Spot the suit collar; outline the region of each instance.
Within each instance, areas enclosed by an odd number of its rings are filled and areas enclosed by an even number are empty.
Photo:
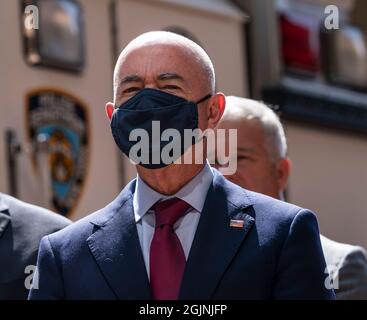
[[[198,300],[206,300],[212,297],[224,274],[242,244],[248,235],[255,221],[251,207],[252,203],[246,191],[228,181],[216,171],[214,171],[214,180],[208,192],[203,210],[191,249],[186,266],[179,297],[185,300],[193,299]],[[244,221],[244,228],[236,228],[230,227],[230,219]]]
[[[0,195],[0,239],[6,229],[11,219],[11,218],[8,212],[9,208],[5,201],[5,197],[1,192]]]
[[[135,186],[135,181],[132,181],[111,204],[104,209],[92,222],[95,226],[95,231],[87,240],[88,245],[100,269],[117,298],[122,299],[151,299],[149,283],[137,233],[133,210],[132,194]]]

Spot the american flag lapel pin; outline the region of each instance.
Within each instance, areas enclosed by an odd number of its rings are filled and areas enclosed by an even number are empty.
[[[243,228],[244,226],[244,222],[245,224],[244,220],[240,220],[232,219],[230,221],[230,227],[235,228]]]

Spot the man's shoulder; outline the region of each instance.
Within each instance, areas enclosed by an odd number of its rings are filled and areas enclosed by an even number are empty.
[[[90,214],[83,218],[73,223],[65,228],[58,231],[47,236],[51,243],[54,248],[66,249],[69,248],[74,248],[78,242],[83,242],[93,233],[95,226],[93,223],[93,220],[103,218],[108,216],[110,212],[107,212],[104,208]]]
[[[104,225],[117,214],[125,214],[125,212],[120,212],[121,206],[127,201],[132,201],[131,184],[134,182],[130,182],[124,189],[114,200],[104,207],[88,215],[65,228],[49,236],[51,243],[56,246],[61,246],[66,249],[72,243],[74,248],[77,243],[84,243],[94,232],[97,229]]]
[[[227,180],[217,172],[215,174],[215,182],[220,185],[223,189],[228,202],[238,207],[251,207],[253,210],[248,211],[253,215],[253,219],[262,221],[264,219],[270,223],[276,221],[293,220],[297,214],[304,210],[309,211],[296,205],[281,201],[271,197],[245,189]]]
[[[359,246],[336,242],[325,237],[321,236],[322,247],[329,270],[334,277],[337,276],[339,287],[336,291],[337,299],[342,300],[365,300],[367,297],[367,257],[366,252],[363,248]]]
[[[4,267],[6,270],[4,277],[8,282],[11,279],[21,279],[24,274],[24,268],[28,265],[34,265],[36,262],[38,249],[41,239],[45,236],[58,231],[69,225],[71,221],[51,211],[22,201],[4,194],[0,194],[0,210],[2,215],[8,217],[10,223],[7,224],[5,232],[2,236],[1,247],[0,254],[2,258],[7,263]]]
[[[243,210],[243,212],[251,216],[254,221],[253,227],[260,247],[269,249],[272,253],[275,247],[278,253],[292,234],[301,238],[314,237],[318,232],[317,220],[313,212],[295,205],[284,202],[271,197],[244,189],[232,183],[223,177],[217,175],[214,182],[218,184],[221,194],[229,204]],[[307,245],[301,241],[298,241],[297,244],[300,248]]]
[[[5,194],[1,194],[2,203],[7,209],[8,214],[13,222],[13,225],[18,226],[19,230],[23,224],[27,229],[29,234],[31,232],[37,233],[37,229],[41,233],[49,233],[54,232],[63,228],[70,224],[72,222],[70,220],[56,213],[44,208],[28,203],[22,201]]]
[[[251,191],[245,190],[248,196],[252,201],[253,206],[255,210],[261,215],[265,214],[268,219],[277,219],[281,220],[288,219],[292,219],[300,212],[304,210],[308,210],[293,204],[273,198],[269,196]]]
[[[343,264],[348,263],[355,261],[359,261],[367,266],[367,255],[365,249],[359,246],[337,242],[330,239],[324,236],[321,236],[321,242],[324,254],[328,264],[333,265],[338,265],[339,267]]]
[[[276,240],[287,239],[293,225],[294,228],[296,225],[301,226],[301,229],[305,231],[310,228],[317,228],[317,219],[315,214],[311,211],[300,207],[296,205],[254,192],[246,190],[243,191],[247,194],[247,197],[251,199],[252,205],[250,212],[254,215],[256,228],[260,238],[265,238],[270,241]]]

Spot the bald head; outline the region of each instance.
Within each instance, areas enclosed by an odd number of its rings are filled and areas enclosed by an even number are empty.
[[[287,151],[287,143],[283,127],[277,115],[267,106],[263,103],[258,101],[232,96],[226,97],[227,107],[220,122],[220,126],[223,126],[227,124],[232,124],[236,127],[245,125],[246,121],[252,120],[256,121],[263,131],[267,140],[270,155],[272,159],[281,158],[285,158]]]
[[[203,95],[215,92],[215,74],[213,65],[207,53],[197,44],[189,39],[174,33],[163,31],[155,31],[142,34],[130,42],[122,51],[117,61],[114,73],[114,95],[115,105],[124,102],[124,98],[130,98],[125,94],[135,90],[129,85],[127,89],[125,84],[132,84],[138,89],[149,87],[160,89],[193,100]],[[183,85],[176,88],[179,81]]]

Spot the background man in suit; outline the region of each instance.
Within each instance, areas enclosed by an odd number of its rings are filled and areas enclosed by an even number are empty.
[[[69,220],[48,210],[28,204],[7,195],[0,193],[0,300],[9,299],[24,300],[28,297],[29,287],[27,290],[27,284],[31,284],[30,277],[33,278],[35,269],[39,245],[42,237],[59,230],[70,224]],[[26,267],[31,268],[26,271]]]
[[[287,155],[287,144],[283,128],[277,116],[272,110],[262,103],[247,99],[235,97],[227,97],[227,107],[218,127],[227,129],[232,128],[238,128],[238,163],[237,172],[227,178],[237,184],[252,191],[263,193],[276,198],[284,200],[284,195],[291,167],[291,163]],[[367,299],[367,264],[366,253],[364,248],[335,242],[321,235],[321,241],[326,261],[335,284],[339,284],[339,288],[334,291],[338,299]]]
[[[184,163],[184,156],[199,144],[193,143],[182,149],[183,144],[177,143],[171,164],[162,159],[169,142],[154,138],[154,127],[159,123],[161,128],[178,131],[182,140],[184,129],[214,129],[224,112],[225,96],[215,92],[215,75],[211,60],[203,49],[187,38],[168,32],[149,32],[138,37],[128,44],[119,57],[114,74],[114,103],[107,103],[106,108],[115,142],[121,150],[137,163],[138,177],[127,185],[111,204],[57,233],[46,237],[41,241],[38,261],[39,275],[39,289],[30,291],[30,299],[266,299],[334,299],[334,292],[325,287],[325,261],[321,249],[316,218],[310,211],[245,190],[226,180],[219,172],[208,165],[205,152],[193,163]],[[138,138],[136,128],[150,136],[152,145],[141,149],[141,155],[134,154]]]

